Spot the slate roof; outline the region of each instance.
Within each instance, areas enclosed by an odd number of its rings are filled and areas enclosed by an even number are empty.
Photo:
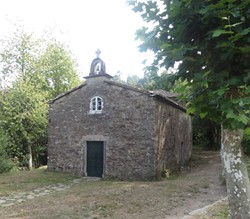
[[[185,112],[187,111],[186,107],[185,107],[184,103],[180,102],[178,99],[178,94],[172,93],[173,92],[169,92],[162,90],[156,90],[152,91],[148,91],[151,92],[151,96],[155,96],[157,98],[161,99],[171,105]]]

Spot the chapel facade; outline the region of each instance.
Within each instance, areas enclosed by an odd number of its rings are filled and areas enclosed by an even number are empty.
[[[186,108],[175,100],[177,95],[160,90],[156,91],[146,91],[113,81],[111,76],[106,73],[106,67],[104,62],[100,59],[99,54],[91,64],[89,76],[85,77],[86,81],[82,84],[62,94],[50,101],[49,108],[48,147],[48,170],[70,172],[81,176],[111,178],[126,179],[147,179],[158,178],[166,169],[175,170],[181,168],[190,157],[192,149],[192,131],[191,118],[186,113]]]

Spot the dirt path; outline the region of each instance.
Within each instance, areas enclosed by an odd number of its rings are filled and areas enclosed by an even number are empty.
[[[189,167],[185,168],[183,173],[177,177],[172,179],[171,178],[160,182],[156,182],[143,185],[136,185],[129,187],[128,186],[126,191],[127,195],[121,194],[122,199],[120,203],[127,206],[116,210],[110,218],[129,219],[127,218],[146,219],[164,219],[162,218],[171,219],[179,219],[187,215],[194,210],[202,208],[215,202],[225,197],[226,195],[226,191],[225,184],[223,184],[221,177],[222,170],[220,156],[219,152],[203,151],[193,155],[193,160]],[[122,190],[116,190],[120,195]],[[131,214],[127,214],[130,210]]]
[[[199,193],[186,201],[189,201],[183,205],[175,209],[170,215],[178,215],[178,217],[182,216],[192,211],[213,203],[225,197],[226,197],[226,189],[225,185],[222,180],[221,176],[222,170],[220,156],[219,152],[201,152],[193,156],[198,156],[203,162],[195,168],[192,168],[192,171],[186,173],[186,176],[195,177],[200,177],[200,180],[204,180],[208,183],[202,188],[199,188]]]

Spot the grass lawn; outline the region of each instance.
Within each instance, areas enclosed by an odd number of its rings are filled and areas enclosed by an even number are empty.
[[[3,196],[9,196],[16,193],[30,191],[36,188],[42,187],[47,185],[51,185],[59,183],[63,183],[66,184],[72,182],[72,180],[76,178],[76,177],[70,174],[48,172],[44,166],[43,168],[35,169],[31,171],[14,171],[9,173],[1,174],[0,177],[0,197]]]
[[[92,181],[82,181],[68,189],[58,192],[54,192],[47,195],[6,207],[0,207],[0,218],[9,219],[69,219],[85,218],[94,219],[101,218],[124,219],[146,219],[179,218],[179,215],[186,214],[196,209],[212,203],[220,198],[216,196],[222,187],[212,188],[215,186],[214,181],[219,179],[220,170],[218,170],[218,176],[213,173],[209,174],[210,170],[217,171],[217,163],[219,159],[218,155],[210,154],[205,154],[202,159],[195,157],[188,171],[182,174],[165,179],[161,181],[110,181],[106,180]],[[14,172],[0,175],[0,196],[11,196],[18,193],[28,191],[48,185],[58,184],[56,183],[70,184],[76,177],[69,174],[49,172],[45,169],[37,169],[32,171]],[[214,219],[227,217],[222,217],[225,213],[225,205],[214,210],[212,215],[208,218]],[[216,165],[211,168],[211,162],[216,160],[212,165]],[[216,190],[214,194],[210,192]],[[202,216],[197,218],[207,218]]]
[[[103,180],[99,181],[83,181],[79,184],[74,186],[70,189],[59,192],[52,193],[47,196],[41,197],[11,206],[0,209],[0,218],[13,218],[17,219],[30,218],[34,219],[75,218],[120,218],[118,219],[137,218],[149,219],[154,218],[163,218],[167,216],[180,206],[188,206],[189,199],[194,199],[199,196],[199,190],[197,187],[203,188],[207,186],[207,182],[200,179],[198,183],[196,178],[187,177],[185,185],[182,185],[182,181],[176,178],[169,180],[157,182],[130,182],[108,181]],[[31,186],[25,186],[27,190]],[[189,208],[186,209],[188,214]]]

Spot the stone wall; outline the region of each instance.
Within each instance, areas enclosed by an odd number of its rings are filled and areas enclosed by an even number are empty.
[[[158,174],[158,176],[161,175],[163,170],[168,169],[174,171],[181,167],[190,157],[192,152],[192,129],[191,118],[182,111],[171,106],[161,101],[156,100],[156,114],[155,131],[156,135],[155,142],[155,151],[156,171]]]
[[[189,117],[183,112],[152,96],[148,93],[123,85],[113,82],[102,76],[88,78],[85,86],[81,86],[73,91],[61,96],[50,103],[49,120],[48,169],[55,171],[62,171],[71,172],[81,176],[86,176],[86,151],[87,141],[104,141],[104,177],[127,179],[145,179],[154,178],[167,168],[174,168],[180,166],[181,160],[187,160],[191,154],[191,122]],[[90,114],[90,99],[99,95],[103,100],[104,106],[101,114]],[[181,154],[185,157],[182,159]]]
[[[75,173],[79,175],[86,175],[85,156],[86,141],[93,140],[104,139],[105,145],[105,154],[104,177],[115,177],[123,179],[134,179],[151,178],[155,176],[154,169],[154,116],[155,104],[152,98],[140,92],[132,90],[122,86],[118,86],[112,83],[108,83],[100,77],[95,80],[88,80],[86,85],[75,91],[67,95],[60,98],[50,105],[49,124],[48,168],[51,170],[66,171]],[[89,107],[90,99],[95,96],[101,96],[105,105],[101,114],[89,114]]]

